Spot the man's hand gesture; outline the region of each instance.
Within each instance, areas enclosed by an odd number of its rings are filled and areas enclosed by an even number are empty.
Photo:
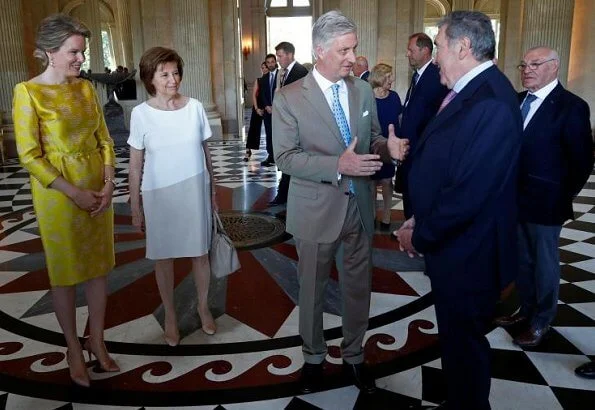
[[[380,160],[380,156],[375,154],[359,154],[355,153],[355,148],[357,144],[357,137],[353,137],[351,142],[339,159],[338,172],[343,175],[354,176],[368,176],[372,175],[382,167],[382,163]]]
[[[405,159],[409,151],[409,140],[405,139],[397,138],[394,131],[394,125],[389,123],[389,133],[387,145],[390,154],[392,158],[401,161]]]

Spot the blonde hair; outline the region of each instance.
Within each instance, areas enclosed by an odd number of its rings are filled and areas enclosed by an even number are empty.
[[[368,81],[373,88],[378,87],[382,87],[384,84],[387,78],[391,75],[393,70],[392,66],[383,63],[379,63],[373,67],[368,78]]]
[[[43,19],[38,27],[35,44],[36,48],[33,54],[35,58],[39,59],[44,68],[48,65],[49,61],[46,52],[54,52],[58,50],[67,39],[73,35],[80,35],[87,39],[91,37],[91,33],[85,25],[76,18],[63,14],[53,14]]]

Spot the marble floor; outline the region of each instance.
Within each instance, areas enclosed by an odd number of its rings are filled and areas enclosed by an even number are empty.
[[[196,300],[188,262],[176,264],[176,300],[183,338],[179,347],[166,346],[162,337],[162,310],[151,263],[144,259],[144,237],[132,230],[128,203],[127,148],[117,148],[117,187],[114,197],[116,233],[116,267],[109,277],[109,294],[106,322],[106,343],[123,370],[119,373],[102,373],[93,361],[88,363],[93,385],[88,389],[76,388],[69,382],[64,343],[51,304],[42,248],[32,206],[28,174],[12,159],[0,167],[0,409],[144,409],[159,408],[210,409],[326,409],[429,409],[444,400],[445,394],[437,343],[437,333],[429,280],[423,274],[423,260],[408,258],[397,251],[387,232],[378,230],[374,237],[373,266],[373,291],[369,327],[365,341],[366,358],[381,390],[372,398],[362,396],[354,386],[345,384],[339,376],[341,328],[340,295],[335,271],[327,290],[325,310],[325,335],[329,343],[324,391],[300,396],[297,381],[303,361],[297,329],[298,317],[296,267],[297,256],[292,238],[286,235],[260,246],[247,247],[239,252],[242,269],[225,279],[213,281],[211,296],[219,328],[217,335],[209,336],[200,331],[195,312]],[[492,347],[494,368],[490,401],[493,409],[545,410],[590,408],[595,401],[595,381],[581,380],[572,373],[577,365],[595,358],[595,175],[575,200],[576,220],[565,224],[560,242],[562,269],[559,308],[551,336],[537,349],[522,349],[511,343],[514,332],[495,327],[488,335]],[[284,207],[269,208],[267,204],[274,196],[278,174],[275,167],[260,167],[266,152],[256,151],[248,163],[243,161],[243,144],[237,139],[211,142],[220,205],[223,211],[234,210],[284,220]],[[82,292],[77,295],[77,319],[80,336],[87,334],[87,310]],[[393,225],[403,220],[399,195],[394,195]],[[504,311],[513,303],[510,299],[501,305]]]

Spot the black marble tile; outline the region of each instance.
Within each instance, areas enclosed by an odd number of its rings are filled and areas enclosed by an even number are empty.
[[[587,290],[575,285],[571,283],[566,284],[561,284],[559,290],[559,300],[567,304],[572,303],[584,303],[595,302],[595,294]]]
[[[421,409],[421,400],[417,398],[414,398],[382,389],[378,389],[377,392],[371,395],[359,394],[356,402],[352,410],[368,410],[372,409],[377,410],[412,409]]]
[[[594,205],[595,203],[595,197],[582,197],[578,196],[580,197],[576,197],[573,202],[579,204],[585,204]]]
[[[561,265],[561,278],[569,282],[578,282],[582,281],[595,280],[595,274],[589,272],[574,266],[568,265]]]
[[[582,390],[558,387],[551,387],[551,389],[561,405],[563,409],[572,410],[595,408],[595,391]]]
[[[559,238],[559,247],[565,246],[571,244],[572,244],[577,242],[575,240],[571,240],[564,238]]]
[[[297,397],[294,397],[285,408],[285,410],[324,410],[319,407],[313,405]]]
[[[422,399],[434,403],[440,403],[447,399],[446,381],[445,376],[442,370],[437,368],[422,366]]]
[[[593,223],[582,221],[572,221],[570,222],[564,226],[566,228],[578,230],[592,233],[595,232],[595,224]]]
[[[560,261],[564,263],[572,263],[584,261],[592,258],[588,256],[572,252],[566,250],[560,249]]]
[[[492,349],[492,377],[494,378],[526,383],[542,385],[548,385],[543,377],[528,357],[523,351],[509,350]]]
[[[553,322],[552,321],[552,326],[568,327],[577,326],[595,326],[595,321],[568,305],[562,304],[558,304],[557,313],[555,318]]]
[[[552,327],[538,347],[523,348],[524,351],[538,352],[543,353],[580,355],[584,354]],[[515,337],[525,329],[519,329],[520,331],[511,334]],[[555,324],[555,320],[552,326],[564,326]]]

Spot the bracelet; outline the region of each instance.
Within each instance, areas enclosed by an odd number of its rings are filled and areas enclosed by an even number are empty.
[[[109,182],[113,184],[114,188],[116,187],[116,181],[111,177],[105,177],[104,179],[104,183],[107,184]]]

